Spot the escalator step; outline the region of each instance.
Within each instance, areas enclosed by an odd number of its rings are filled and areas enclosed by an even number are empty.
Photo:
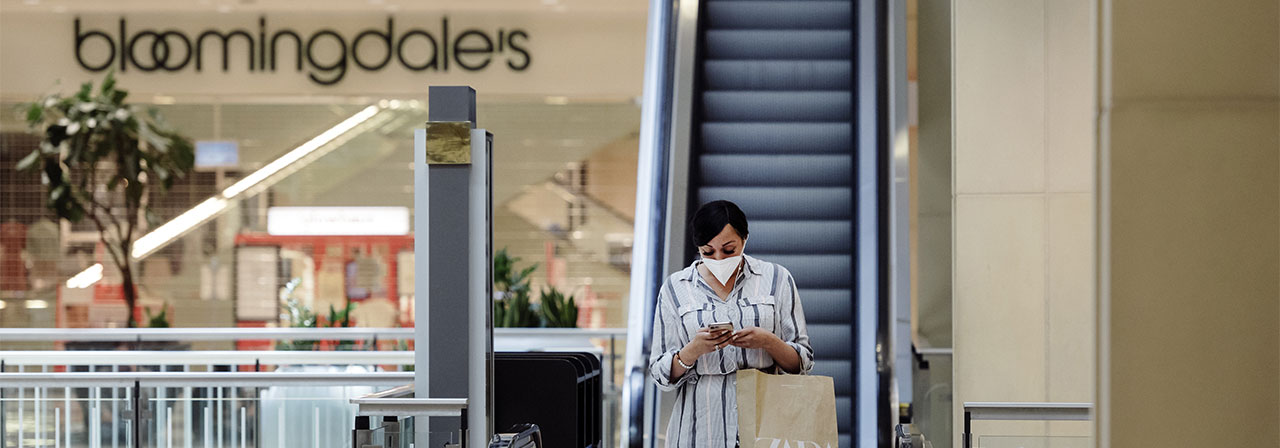
[[[723,153],[736,154],[759,153],[781,154],[792,153],[843,153],[847,154],[852,152],[852,127],[850,123],[702,123],[701,128],[702,153]]]
[[[848,122],[852,114],[852,96],[850,91],[807,91],[791,92],[729,91],[710,91],[703,94],[703,120],[709,122],[754,122],[758,121],[779,122]]]
[[[822,60],[804,61],[752,60],[706,60],[703,65],[705,88],[711,90],[845,90],[851,89],[851,80],[852,62]]]
[[[851,359],[853,355],[852,347],[854,346],[852,327],[846,323],[841,324],[808,324],[807,328],[810,341],[815,353],[815,359],[822,360],[838,360]],[[786,310],[779,310],[779,312],[786,312]]]
[[[759,59],[800,60],[823,59],[850,60],[852,53],[852,31],[774,30],[708,30],[705,34],[706,53],[704,59]]]
[[[837,394],[835,401],[837,418],[837,427],[840,434],[840,447],[852,447],[851,438],[845,439],[846,435],[851,432],[852,428],[853,414],[853,400],[851,395],[845,395]],[[846,379],[851,382],[855,379],[851,376]]]
[[[852,360],[837,360],[823,359],[821,360],[815,360],[815,364],[810,374],[815,375],[828,376],[834,379],[852,378]],[[847,396],[852,394],[852,382],[835,380],[834,383],[835,394]],[[820,353],[821,349],[814,346],[815,354]]]
[[[798,288],[810,288],[825,289],[848,288],[852,286],[852,256],[848,254],[787,255],[766,253],[750,250],[753,256],[768,261],[780,264],[790,271]],[[840,357],[829,351],[827,356]]]
[[[800,220],[823,219],[851,219],[853,203],[851,187],[790,187],[786,188],[770,187],[699,187],[697,191],[698,203],[704,203],[719,199],[729,200],[737,204],[750,219],[781,219]]]
[[[710,29],[849,29],[852,25],[851,2],[845,1],[709,1],[706,6],[707,23]]]
[[[712,154],[700,156],[699,161],[700,180],[704,186],[845,186],[851,185],[852,175],[852,155],[784,155],[774,154],[734,155]]]
[[[802,288],[799,293],[807,321],[812,324],[831,323],[848,324],[853,318],[853,302],[851,290],[843,289],[824,289]]]
[[[749,246],[752,252],[780,254],[848,254],[852,249],[852,226],[848,221],[838,220],[808,221],[784,220],[762,220],[749,216],[751,240]]]

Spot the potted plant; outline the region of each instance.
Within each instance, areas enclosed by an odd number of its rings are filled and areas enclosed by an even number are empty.
[[[534,311],[530,301],[530,293],[529,276],[536,270],[537,264],[521,269],[517,269],[516,265],[521,259],[517,257],[511,257],[504,248],[497,251],[494,256],[494,267],[493,274],[495,291],[494,312],[493,318],[495,327],[537,327],[539,323],[539,317]]]
[[[25,105],[25,118],[32,132],[42,137],[39,146],[17,164],[19,171],[40,172],[46,192],[46,206],[60,218],[73,222],[89,219],[98,231],[101,244],[121,275],[123,299],[128,310],[128,327],[137,327],[135,313],[138,293],[134,277],[132,250],[134,241],[142,232],[144,223],[156,223],[156,217],[146,205],[148,196],[163,193],[178,179],[190,172],[194,164],[194,152],[192,142],[167,125],[156,110],[126,103],[127,91],[117,88],[114,76],[108,73],[95,94],[92,82],[83,84],[75,95],[66,96],[56,93]]]
[[[579,311],[572,295],[567,297],[555,287],[551,287],[542,291],[540,295],[541,315],[544,326],[550,328],[576,328],[577,324]]]
[[[285,311],[281,316],[282,320],[287,321],[290,328],[317,328],[319,323],[319,316],[308,306],[302,303],[296,296],[297,287],[301,284],[301,279],[295,278],[286,284],[281,292],[281,299],[285,302],[284,307]],[[318,341],[310,340],[292,340],[290,341],[277,341],[275,350],[314,350]]]

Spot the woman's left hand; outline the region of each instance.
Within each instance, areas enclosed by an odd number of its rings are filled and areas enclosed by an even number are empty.
[[[776,335],[771,332],[758,327],[746,327],[735,332],[729,343],[738,347],[750,349],[765,349],[773,344],[781,341]]]

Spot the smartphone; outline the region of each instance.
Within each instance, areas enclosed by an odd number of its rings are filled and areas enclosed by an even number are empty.
[[[715,322],[708,325],[708,329],[712,332],[723,331],[731,332],[734,331],[734,324],[728,320],[723,322]]]

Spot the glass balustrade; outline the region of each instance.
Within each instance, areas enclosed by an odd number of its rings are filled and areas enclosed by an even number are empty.
[[[125,350],[0,350],[0,447],[86,447],[91,448],[172,447],[353,447],[356,410],[350,399],[413,382],[413,351],[269,350],[247,351]],[[619,404],[616,376],[621,362],[616,350],[624,346],[622,329],[500,329],[495,332],[495,347],[509,351],[573,350],[595,353],[604,360],[605,446],[616,446]],[[117,332],[130,332],[128,340],[196,341],[253,339],[274,340],[338,340],[350,337],[391,342],[411,336],[410,329],[351,329],[362,335],[334,334],[330,328],[300,336],[294,329],[173,329],[162,335],[152,329],[139,330],[111,329],[19,335],[0,328],[0,335],[22,342],[44,343],[72,340],[121,340]],[[387,432],[380,419],[370,429],[381,430],[374,436],[383,446],[391,447]],[[402,434],[412,433],[412,416],[398,416],[395,424]],[[461,441],[461,433],[446,433],[441,439]]]
[[[320,383],[316,385],[288,385],[251,387],[210,384],[206,386],[174,386],[6,387],[0,390],[0,427],[4,447],[87,447],[91,448],[152,447],[165,448],[220,447],[243,448],[255,447],[338,448],[351,447],[356,408],[349,400],[388,386],[360,385],[337,386]]]

